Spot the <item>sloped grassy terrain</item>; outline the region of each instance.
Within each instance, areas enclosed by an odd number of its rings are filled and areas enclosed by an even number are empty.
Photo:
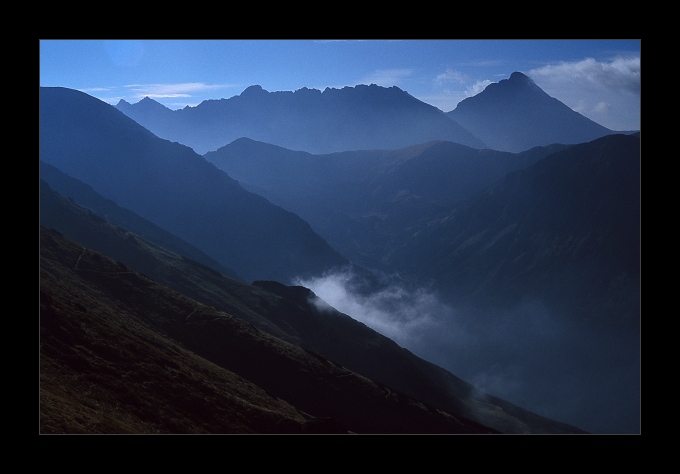
[[[41,228],[40,342],[40,433],[483,433],[495,432],[474,422],[451,415],[356,374],[312,352],[279,340],[228,314],[195,301],[130,270],[126,266],[67,239],[55,231]]]

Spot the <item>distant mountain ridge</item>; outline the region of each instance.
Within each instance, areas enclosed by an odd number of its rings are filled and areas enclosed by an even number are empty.
[[[246,138],[241,138],[213,152],[206,153],[204,157],[238,181],[242,186],[301,216],[336,249],[359,265],[379,267],[382,260],[376,256],[406,227],[423,214],[466,198],[503,177],[506,173],[526,167],[552,152],[567,147],[563,145],[539,148],[519,154],[477,149],[446,141],[435,141],[392,150],[363,150],[314,155],[306,152],[291,150]]]
[[[509,78],[487,86],[481,93],[463,100],[447,115],[478,137],[490,148],[503,151],[518,152],[538,146],[543,146],[555,143],[572,144],[587,142],[609,134],[618,133],[600,125],[575,111],[558,100],[548,95],[527,76],[519,72],[513,72]]]
[[[161,139],[113,107],[84,93],[68,89],[41,87],[40,92],[40,156],[42,161],[89,185],[98,193],[185,240],[247,280],[270,279],[287,282],[303,274],[315,274],[334,267],[346,265],[349,261],[334,250],[299,217],[242,188],[238,183],[188,147]]]
[[[160,137],[190,146],[199,154],[215,150],[243,136],[291,149],[319,153],[364,149],[392,149],[434,140],[448,140],[476,148],[486,148],[484,143],[437,108],[421,101],[395,86],[387,88],[372,84],[338,89],[327,88],[323,91],[305,88],[294,91],[268,92],[258,85],[248,87],[241,94],[228,99],[208,100],[196,106],[173,111],[148,98],[134,104],[121,100],[115,107]]]

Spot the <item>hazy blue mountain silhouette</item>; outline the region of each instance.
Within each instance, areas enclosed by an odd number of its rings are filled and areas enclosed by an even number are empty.
[[[185,240],[247,280],[270,279],[286,282],[302,274],[316,274],[335,266],[347,264],[347,260],[334,250],[299,217],[242,188],[238,183],[188,147],[161,139],[111,106],[84,93],[68,89],[40,87],[40,159],[90,186],[98,193]]]
[[[41,185],[40,190],[40,220],[43,225],[58,229],[72,239],[96,249],[95,243],[97,238],[76,233],[69,233],[67,224],[71,219],[53,207],[53,201],[46,199],[50,192],[57,192],[67,197],[76,203],[97,213],[112,224],[120,226],[167,249],[194,260],[232,278],[241,279],[235,272],[216,261],[197,248],[127,209],[121,207],[114,202],[100,195],[90,186],[78,180],[67,175],[56,168],[41,161],[40,166]]]
[[[544,92],[527,76],[519,72],[513,72],[509,78],[487,86],[481,93],[463,100],[451,111],[446,114],[478,137],[489,147],[498,150],[518,152],[537,146],[542,146],[555,143],[572,144],[587,142],[615,132],[602,126],[573,110],[563,103]]]
[[[295,151],[245,138],[241,138],[213,152],[206,153],[204,157],[238,181],[244,187],[301,216],[336,249],[359,265],[379,268],[391,243],[404,236],[404,231],[424,215],[469,197],[512,171],[524,168],[566,145],[541,147],[519,154],[489,150],[481,150],[446,141],[430,142],[393,150],[361,150],[319,155]]]
[[[434,140],[447,140],[478,148],[484,148],[485,144],[438,109],[417,99],[395,86],[386,88],[372,84],[338,89],[328,88],[323,91],[305,88],[294,91],[269,92],[256,85],[248,87],[241,94],[227,99],[207,100],[196,106],[172,111],[147,97],[134,105],[122,100],[115,107],[160,137],[181,143],[191,147],[200,154],[215,150],[243,136],[291,149],[319,153],[364,149],[392,149]]]
[[[393,268],[419,268],[421,278],[435,281],[450,294],[459,296],[478,294],[484,296],[477,303],[520,298],[530,292],[532,297],[557,298],[560,306],[589,305],[616,306],[617,322],[636,325],[639,311],[640,241],[640,137],[631,135],[610,135],[590,142],[572,146],[552,154],[525,169],[510,173],[501,180],[467,200],[456,204],[438,217],[428,216],[411,230],[411,234],[389,258]]]

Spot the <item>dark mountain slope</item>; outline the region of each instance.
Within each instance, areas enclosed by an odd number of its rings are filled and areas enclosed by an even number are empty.
[[[534,432],[545,433],[578,432],[575,428],[536,415],[478,390],[448,372],[421,359],[364,325],[324,304],[308,289],[300,287],[288,287],[276,282],[257,282],[253,287],[226,277],[204,266],[161,248],[123,229],[106,222],[100,217],[47,188],[41,195],[41,204],[57,216],[55,228],[68,230],[68,235],[87,236],[94,249],[103,252],[131,268],[199,302],[247,321],[270,334],[311,351],[378,382],[458,416],[472,419],[503,432],[516,433]]]
[[[454,121],[449,121],[442,111],[418,100],[397,87],[383,88],[373,84],[339,89],[328,88],[323,91],[305,88],[295,91],[268,92],[259,86],[250,86],[239,95],[226,99],[204,101],[197,106],[174,111],[169,111],[148,98],[132,105],[121,100],[117,108],[161,137],[187,145],[202,154],[225,145],[240,137],[246,137],[292,149],[318,153],[364,149],[391,149],[434,140],[447,140],[478,148],[485,148],[483,143]]]
[[[333,433],[352,431],[362,433],[493,433],[479,424],[447,414],[349,371],[315,354],[281,341],[232,316],[192,300],[138,274],[123,265],[68,240],[53,231],[41,228],[40,421],[41,433],[299,433],[310,432]]]
[[[307,155],[241,139],[233,143],[235,152],[229,155],[234,174],[275,202],[298,211],[345,254],[367,266],[379,261],[385,271],[416,278],[418,288],[433,288],[449,308],[436,314],[448,332],[429,334],[428,341],[409,346],[415,352],[491,393],[525,407],[550,406],[542,413],[596,432],[639,432],[639,406],[640,260],[640,137],[614,134],[583,144],[536,148],[516,155],[535,154],[533,164],[501,177],[465,202],[431,205],[447,193],[445,185],[419,186],[417,161],[422,158],[424,172],[431,172],[433,183],[451,182],[450,193],[472,181],[454,171],[466,161],[435,153],[437,147],[412,147],[420,153],[398,155],[400,159],[379,161],[397,151]],[[484,173],[484,154],[515,158],[515,154],[475,150],[466,163]],[[335,168],[327,174],[343,177],[336,182],[321,179],[330,167],[323,159],[333,157],[333,167],[349,156],[358,157],[342,173]],[[513,383],[529,388],[519,396],[511,396]],[[502,383],[482,383],[497,372]],[[567,398],[574,409],[561,411]],[[362,178],[352,179],[354,168]],[[368,163],[375,163],[376,174]]]
[[[161,139],[109,105],[83,93],[63,88],[40,88],[40,159],[65,173],[88,184],[99,193],[195,246],[245,279],[273,279],[286,282],[299,275],[318,273],[337,265],[343,265],[348,262],[336,252],[299,217],[272,204],[263,198],[246,191],[235,181],[187,147]]]
[[[289,150],[273,145],[242,138],[214,152],[206,153],[205,158],[237,180],[244,187],[301,216],[336,249],[357,264],[380,268],[387,247],[400,244],[402,233],[423,215],[468,197],[499,179],[509,172],[524,168],[565,145],[536,148],[519,154],[477,149],[446,141],[431,142],[393,150],[356,151],[318,155]]]
[[[425,222],[413,230],[413,238],[393,254],[390,261],[394,268],[420,268],[420,277],[433,280],[457,296],[480,295],[480,302],[516,300],[527,293],[557,301],[562,305],[612,305],[621,309],[635,326],[637,320],[639,299],[640,245],[640,140],[637,136],[611,135],[591,142],[573,146],[549,156],[524,170],[508,174],[505,178],[469,200],[454,206],[452,211],[436,220]]]
[[[604,127],[576,112],[558,100],[548,95],[527,76],[519,72],[513,72],[509,78],[489,85],[481,93],[463,100],[447,115],[477,136],[491,148],[504,151],[519,152],[537,146],[542,146],[555,143],[572,144],[587,142],[615,132]]]
[[[132,273],[127,268],[67,240],[55,232],[41,228],[40,277],[40,434],[82,434],[105,433],[117,434],[154,433],[274,433],[301,432],[309,418],[287,403],[270,395],[250,382],[207,361],[151,328],[135,315],[141,310],[123,306],[116,296],[107,295],[116,279],[120,280],[118,294],[131,296],[141,289],[152,287],[153,283]],[[165,295],[149,293],[147,307],[165,310],[169,316],[175,310],[170,303],[164,306]],[[98,272],[107,272],[112,284],[96,280],[105,273]],[[129,292],[125,288],[126,283],[141,285]]]
[[[94,211],[111,223],[125,228],[155,243],[160,246],[208,266],[222,274],[234,278],[240,279],[236,273],[208,256],[203,252],[149,221],[105,198],[84,183],[63,173],[49,164],[40,162],[40,175],[41,223],[48,227],[59,228],[62,233],[67,233],[65,227],[68,217],[50,206],[53,200],[47,198],[48,189],[56,191],[81,205]],[[72,239],[83,243],[92,248],[101,236],[89,241],[83,240],[85,236],[75,235],[67,235]]]
[[[539,403],[529,391],[515,397],[501,385],[487,386],[476,373],[509,373],[524,386],[541,387],[542,393],[560,393],[561,401],[571,400],[578,409],[568,413],[554,403],[549,415],[596,433],[640,433],[640,381],[641,316],[640,137],[623,135],[611,135],[555,153],[526,169],[511,173],[497,184],[436,218],[431,216],[409,230],[410,238],[389,257],[392,270],[417,273],[421,282],[431,283],[456,310],[451,316],[452,334],[462,331],[476,335],[477,347],[445,364],[426,351],[419,352],[472,383],[503,398],[536,410]],[[464,323],[457,314],[465,314]]]

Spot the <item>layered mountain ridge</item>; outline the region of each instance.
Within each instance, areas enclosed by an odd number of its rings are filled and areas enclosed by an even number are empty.
[[[40,159],[70,176],[86,183],[103,196],[134,212],[183,239],[248,281],[256,279],[272,279],[287,282],[301,275],[322,272],[336,266],[348,265],[348,261],[334,250],[299,217],[244,189],[235,181],[188,147],[161,139],[111,106],[84,93],[62,88],[40,88]]]
[[[591,122],[549,96],[519,72],[461,104],[468,126],[418,101],[399,88],[364,87],[272,93],[253,85],[237,96],[173,111],[150,99],[112,107],[82,93],[61,88],[40,88],[41,221],[85,246],[69,271],[57,254],[69,246],[59,235],[45,236],[50,255],[41,262],[41,311],[60,317],[40,322],[45,344],[45,428],[58,433],[59,411],[89,413],[112,389],[116,373],[153,378],[164,391],[179,389],[185,401],[171,400],[152,390],[143,410],[129,403],[137,394],[125,394],[127,413],[111,411],[122,399],[111,400],[102,422],[109,432],[352,432],[569,433],[582,431],[519,408],[542,407],[540,412],[596,432],[639,432],[640,190],[640,136],[618,135]],[[233,373],[266,391],[254,403],[265,411],[233,410],[253,415],[222,420],[213,427],[193,405],[201,384],[192,374],[207,371],[193,362],[175,389],[138,364],[134,373],[110,358],[111,349],[73,336],[88,323],[89,316],[111,312],[107,319],[132,318],[120,327],[152,326],[157,335],[134,335],[146,341],[173,336],[155,347],[179,343],[199,358]],[[362,273],[372,284],[357,288],[367,298],[391,291],[379,274],[396,272],[411,283],[398,291],[436,290],[443,299],[422,321],[434,316],[436,332],[417,352],[428,363],[353,318],[374,317],[375,308],[354,306],[345,314],[319,300],[312,290],[294,285],[347,272]],[[221,351],[225,340],[244,342],[229,317],[249,323],[269,336],[255,338],[290,355],[299,348],[322,366],[299,354],[286,361],[275,356],[262,363],[287,366],[279,379],[239,360],[245,353]],[[205,133],[220,142],[225,128],[250,131],[202,157],[183,142]],[[161,315],[168,290],[194,302],[181,327],[179,313],[152,321],[138,309]],[[331,367],[334,391],[347,397],[323,406],[302,392],[324,393],[325,388],[303,374],[323,372]],[[159,294],[141,280],[134,284],[148,290],[148,302],[137,292],[121,293],[124,275],[138,274],[164,287]],[[339,381],[352,381],[349,371],[368,379],[361,395]],[[111,280],[82,280],[82,268],[110,274]],[[195,130],[178,122],[179,112],[198,120]],[[172,407],[161,417],[150,415],[151,406],[158,403]],[[562,392],[563,407],[554,406],[543,394]],[[310,153],[300,137],[315,137],[311,148],[337,151]],[[402,308],[391,303],[392,321],[399,327]],[[356,407],[366,396],[376,416]],[[79,401],[62,390],[65,379],[78,381],[69,388]],[[192,314],[206,331],[191,332]],[[523,397],[512,393],[519,381],[527,387]],[[392,143],[374,147],[391,129]],[[350,136],[358,148],[347,152],[345,136]],[[132,429],[120,420],[140,417]],[[300,393],[290,389],[291,380],[300,380]],[[390,408],[377,401],[393,395]],[[96,320],[99,329],[122,341]],[[379,270],[375,275],[352,264]],[[475,120],[485,124],[473,135]],[[115,268],[97,251],[114,259]],[[166,359],[159,367],[175,367]],[[68,429],[80,433],[78,422]],[[168,134],[160,139],[153,128]]]
[[[451,111],[446,113],[417,99],[395,86],[385,88],[374,84],[323,90],[303,88],[295,91],[268,92],[258,85],[249,86],[239,95],[226,99],[207,100],[196,106],[173,111],[147,97],[134,105],[122,100],[115,107],[159,136],[191,147],[200,154],[213,151],[242,137],[277,145],[285,148],[319,154],[351,150],[394,149],[436,140],[451,141],[478,149],[489,148],[500,151],[519,152],[539,146],[582,143],[615,132],[585,117],[544,92],[527,76],[520,72],[513,72],[509,78],[489,85],[481,93],[463,100]]]
[[[388,288],[393,293],[416,294],[424,288],[436,292],[440,307],[414,307],[414,311],[433,312],[441,331],[428,333],[427,343],[413,344],[419,354],[472,381],[491,367],[526,371],[523,381],[560,386],[560,371],[579,371],[568,390],[575,399],[586,385],[593,395],[588,401],[590,416],[579,419],[596,427],[619,404],[635,405],[639,390],[640,279],[640,138],[636,135],[611,134],[583,144],[539,147],[517,154],[487,150],[477,150],[447,142],[434,142],[396,150],[313,155],[242,139],[205,156],[248,188],[302,216],[338,250],[363,266],[398,275],[409,283]],[[341,274],[319,278],[316,284],[334,294],[340,291],[353,302],[355,287]],[[627,387],[612,404],[606,387],[613,383]],[[629,417],[617,421],[635,432],[640,423],[634,410]],[[603,355],[583,364],[584,353]],[[513,341],[519,333],[527,344],[518,346]],[[507,388],[497,386],[498,393],[511,397]],[[558,353],[542,352],[557,346],[562,348]],[[450,342],[438,334],[450,332]],[[376,311],[375,305],[366,307],[368,314]],[[541,328],[561,328],[552,333]],[[402,322],[393,314],[395,324]]]
[[[246,138],[241,138],[213,152],[206,153],[204,157],[235,179],[244,187],[301,216],[336,249],[355,263],[385,270],[385,251],[393,240],[397,246],[402,244],[396,239],[400,232],[423,214],[448,206],[469,196],[503,177],[506,173],[523,168],[565,146],[557,145],[539,148],[519,154],[477,149],[446,141],[428,142],[399,149],[351,151],[319,155],[291,150]]]
[[[323,91],[305,88],[298,90],[269,92],[258,86],[250,86],[239,95],[226,99],[204,101],[196,106],[172,111],[147,98],[135,104],[120,101],[115,107],[161,137],[190,146],[200,154],[215,150],[242,136],[292,149],[318,153],[363,149],[384,149],[397,148],[433,140],[447,140],[482,149],[485,144],[438,109],[416,99],[396,86],[385,88],[372,84],[338,89],[328,88]]]
[[[223,276],[211,269],[154,245],[122,228],[110,224],[99,216],[44,186],[40,206],[59,218],[53,226],[80,240],[89,238],[99,250],[119,260],[109,262],[92,249],[78,245],[64,254],[73,244],[45,228],[41,233],[41,268],[48,273],[41,277],[41,299],[43,306],[41,363],[46,367],[44,401],[49,407],[42,416],[47,431],[54,430],[50,399],[53,388],[49,381],[75,372],[77,378],[95,378],[80,366],[59,368],[69,359],[52,352],[54,340],[63,338],[63,328],[78,314],[106,311],[105,306],[120,308],[108,318],[133,329],[141,322],[155,334],[157,348],[179,344],[195,354],[244,377],[303,410],[302,426],[291,423],[255,428],[261,432],[304,432],[309,429],[306,412],[327,421],[311,426],[319,432],[334,432],[340,428],[357,432],[434,432],[457,433],[528,432],[580,432],[575,428],[551,421],[479,391],[443,370],[416,357],[374,331],[329,307],[321,311],[312,301],[314,295],[306,288],[286,286],[276,282],[257,282],[252,286]],[[269,368],[264,374],[254,361],[264,357],[242,353],[243,343],[235,345],[233,337],[244,338],[243,329],[220,327],[232,315],[282,340],[267,345],[281,345],[282,354],[292,351],[283,341],[299,346],[314,358],[324,357],[378,381],[377,400],[372,402],[358,393],[347,394],[352,401],[348,406],[309,380],[297,382],[299,392],[290,392],[290,383],[306,371],[304,365],[298,368],[285,360],[271,359],[265,364]],[[81,341],[90,351],[80,356],[85,364],[109,360],[109,366],[90,387],[108,404],[109,400],[100,384],[110,384],[114,366],[122,364],[120,373],[136,379],[141,376],[133,357],[111,359],[111,353],[86,341]],[[358,406],[374,404],[386,394],[396,401],[408,394],[455,415],[455,423],[450,424],[451,417],[431,410],[400,413],[402,408],[377,407],[391,422],[372,410],[362,411]],[[210,425],[198,418],[184,421],[200,432],[248,432],[248,428],[216,422]],[[317,378],[323,370],[339,370],[334,390],[352,390],[352,374],[338,365],[326,362],[328,369],[314,369]],[[73,315],[54,309],[67,303],[58,288],[73,294],[82,309]],[[189,429],[184,423],[173,426],[167,416],[154,416],[152,425],[164,432]],[[123,417],[138,416],[139,407],[129,406],[117,414],[104,410],[107,416],[123,424]],[[189,307],[174,323],[163,314],[173,315],[167,300],[177,300],[177,305]],[[96,319],[79,320],[92,331],[101,330]],[[142,399],[168,396],[147,388]],[[175,389],[192,396],[192,386],[176,384]],[[69,427],[77,432],[97,431],[96,426]],[[106,344],[116,345],[122,336],[113,334]],[[317,400],[325,400],[322,405],[301,395],[307,391]],[[165,411],[183,410],[174,403],[169,403]],[[124,291],[117,289],[121,285],[133,285],[137,289]],[[179,368],[169,359],[158,364]],[[140,277],[169,286],[166,290]],[[499,410],[491,417],[488,406],[495,406]],[[124,337],[128,339],[136,337],[136,329]],[[77,404],[89,402],[79,394]],[[72,280],[80,289],[68,289]],[[129,427],[134,432],[151,428]],[[163,375],[150,373],[152,381]],[[95,298],[102,309],[93,308]],[[128,388],[128,399],[136,388]],[[85,290],[94,284],[99,290]],[[167,381],[156,385],[160,391]],[[181,293],[168,294],[170,288]],[[160,336],[168,342],[158,342]],[[58,282],[50,279],[58,275]]]

